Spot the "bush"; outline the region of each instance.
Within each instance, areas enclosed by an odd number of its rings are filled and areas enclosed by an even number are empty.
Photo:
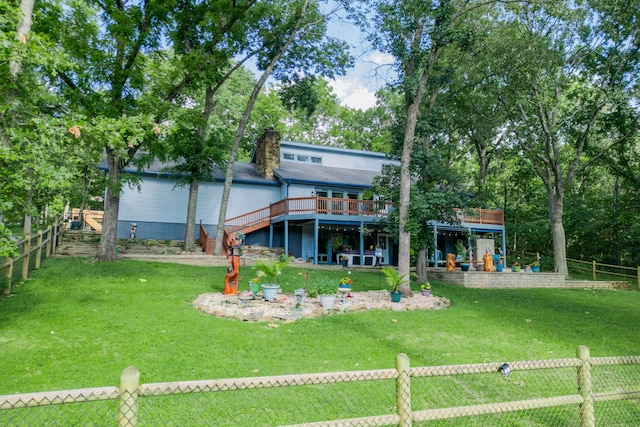
[[[338,290],[338,283],[335,279],[324,276],[315,280],[314,285],[315,289],[319,295],[329,295],[336,294]]]

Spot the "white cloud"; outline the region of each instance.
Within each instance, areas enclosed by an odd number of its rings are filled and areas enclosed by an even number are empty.
[[[341,102],[341,104],[349,107],[363,110],[363,111],[375,106],[376,101],[376,97],[374,92],[366,87],[358,78],[341,77],[329,82],[334,92]]]
[[[372,62],[377,65],[388,65],[393,64],[395,60],[393,56],[382,52],[376,51],[369,55],[368,59]]]

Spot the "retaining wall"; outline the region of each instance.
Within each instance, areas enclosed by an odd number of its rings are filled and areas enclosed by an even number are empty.
[[[536,273],[528,272],[512,272],[508,271],[498,272],[469,271],[465,272],[458,270],[454,272],[448,272],[443,268],[430,268],[428,273],[430,278],[436,279],[448,283],[469,288],[586,288],[609,289],[630,289],[630,283],[622,281],[573,281],[565,280],[565,275],[557,273],[541,272]]]

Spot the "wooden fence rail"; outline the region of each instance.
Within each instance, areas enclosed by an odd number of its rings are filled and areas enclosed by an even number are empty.
[[[61,218],[55,224],[48,228],[33,235],[27,235],[16,243],[20,250],[20,254],[13,258],[0,259],[0,271],[4,271],[3,280],[3,288],[2,292],[3,296],[10,296],[12,285],[16,281],[14,277],[14,267],[18,261],[22,261],[22,266],[20,278],[25,281],[29,276],[29,271],[40,268],[41,261],[44,253],[45,258],[51,256],[59,244],[63,226]],[[31,258],[34,251],[35,255]],[[32,243],[35,239],[35,244]],[[33,266],[30,262],[33,261]]]
[[[117,410],[118,426],[157,425],[163,424],[194,425],[251,425],[279,425],[297,421],[296,426],[410,426],[417,422],[489,416],[499,414],[497,425],[527,425],[528,417],[540,416],[531,410],[545,411],[559,425],[579,425],[583,427],[594,427],[597,421],[602,425],[637,425],[637,409],[640,402],[640,356],[603,357],[591,358],[588,347],[578,346],[575,358],[456,365],[411,367],[407,354],[397,355],[395,369],[389,369],[226,379],[140,384],[140,371],[131,365],[122,372],[119,387],[105,387],[0,396],[0,422],[18,419],[28,425],[29,415],[42,416],[42,412],[33,411],[34,407],[73,404],[74,411],[83,411],[83,403],[109,400],[118,402],[117,409],[112,405],[101,407],[106,410],[101,416],[113,421]],[[311,410],[295,405],[293,396],[306,390],[318,403],[334,397],[324,393],[333,393],[327,386],[341,383],[340,400],[349,395],[350,412],[330,411],[319,417],[313,402],[302,400],[297,404],[312,405]],[[475,395],[475,399],[465,400],[459,391],[452,392],[447,405],[424,404],[424,391],[413,391],[413,381],[420,382],[434,393],[443,392],[442,385],[465,382],[465,376],[470,376],[465,391]],[[204,394],[216,395],[210,402],[214,407],[209,411],[199,406],[196,412],[188,410],[179,415],[176,411],[185,400],[166,400],[169,395]],[[533,379],[527,371],[538,372],[543,380],[536,385],[530,381],[522,394],[512,396],[503,390],[513,385],[504,379],[509,373]],[[348,391],[363,385],[368,396],[376,390],[382,394],[384,405],[375,409],[365,404],[362,408],[355,406],[355,396]],[[260,416],[252,399],[256,390],[265,390],[260,394],[265,400],[265,414],[278,416],[279,422]],[[228,403],[234,402],[239,406],[225,415],[220,399]],[[64,411],[53,412],[61,419],[47,419],[51,423],[65,425]],[[502,392],[495,396],[496,389],[483,396],[484,387],[496,383]],[[84,417],[86,423],[103,425],[105,420]],[[279,409],[267,406],[269,402],[274,405],[284,403],[289,406]],[[375,387],[392,381],[396,387]],[[160,407],[149,400],[163,399]],[[478,383],[479,374],[488,380],[484,383]],[[285,394],[275,389],[292,389]],[[230,420],[220,420],[220,416],[231,416]],[[164,410],[168,418],[158,418]],[[497,384],[494,375],[503,376]],[[548,381],[564,384],[558,387]],[[329,407],[340,410],[340,404]],[[317,418],[310,422],[307,417]]]
[[[602,274],[628,278],[637,280],[640,285],[640,267],[628,267],[603,263],[600,263],[594,260],[592,261],[585,261],[567,258],[567,261],[579,264],[578,266],[574,267],[576,270],[585,271],[591,271],[593,280],[596,280],[598,273]],[[613,269],[633,272],[633,274],[627,274],[603,269],[598,267],[603,267]],[[583,267],[580,265],[585,265],[588,267]]]
[[[577,264],[569,266],[570,269],[592,273],[592,279],[596,281],[598,275],[623,277],[628,279],[635,280],[638,285],[637,290],[640,290],[640,266],[635,267],[631,267],[602,263],[595,261],[596,260],[589,261],[567,258],[567,262]],[[524,267],[527,263],[525,260],[539,261],[541,256],[540,253],[535,253],[523,251],[516,252],[508,251],[508,255],[512,256],[516,256],[520,258],[520,264]],[[630,273],[621,273],[620,271],[627,271]],[[618,270],[618,271],[611,271],[611,269]]]

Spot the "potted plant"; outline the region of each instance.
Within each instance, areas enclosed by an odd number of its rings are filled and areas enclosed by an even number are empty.
[[[338,285],[334,279],[324,276],[317,279],[316,278],[315,289],[320,298],[320,303],[323,308],[329,309],[333,308],[335,302],[336,296],[338,289]]]
[[[431,286],[429,282],[421,284],[421,291],[423,296],[430,296],[431,294]]]
[[[254,264],[253,269],[257,272],[257,276],[265,280],[265,283],[262,283],[263,297],[266,301],[270,301],[274,299],[280,287],[277,283],[278,277],[286,266],[288,266],[288,258],[280,258],[282,259],[270,260],[272,261],[259,260]]]
[[[532,272],[539,272],[540,270],[540,263],[538,261],[531,263],[531,268]]]
[[[260,277],[255,277],[249,281],[250,289],[250,290],[254,297],[256,296],[259,291],[261,286],[260,283]]]
[[[516,260],[512,265],[512,271],[515,272],[519,272],[521,271],[521,267],[519,263]]]
[[[342,256],[340,260],[343,267],[346,268],[348,265],[349,257],[347,256]]]
[[[399,302],[401,298],[401,293],[398,289],[405,281],[407,275],[400,275],[396,268],[390,267],[385,267],[381,269],[381,270],[385,276],[385,279],[389,285],[390,289],[391,298],[392,302]]]
[[[455,248],[457,256],[460,257],[461,263],[460,262],[461,270],[464,271],[468,271],[470,267],[470,264],[467,258],[467,251],[462,241],[463,240],[457,240],[456,245],[455,243]]]
[[[350,289],[352,282],[352,280],[349,276],[345,277],[340,279],[339,288],[348,289]]]

